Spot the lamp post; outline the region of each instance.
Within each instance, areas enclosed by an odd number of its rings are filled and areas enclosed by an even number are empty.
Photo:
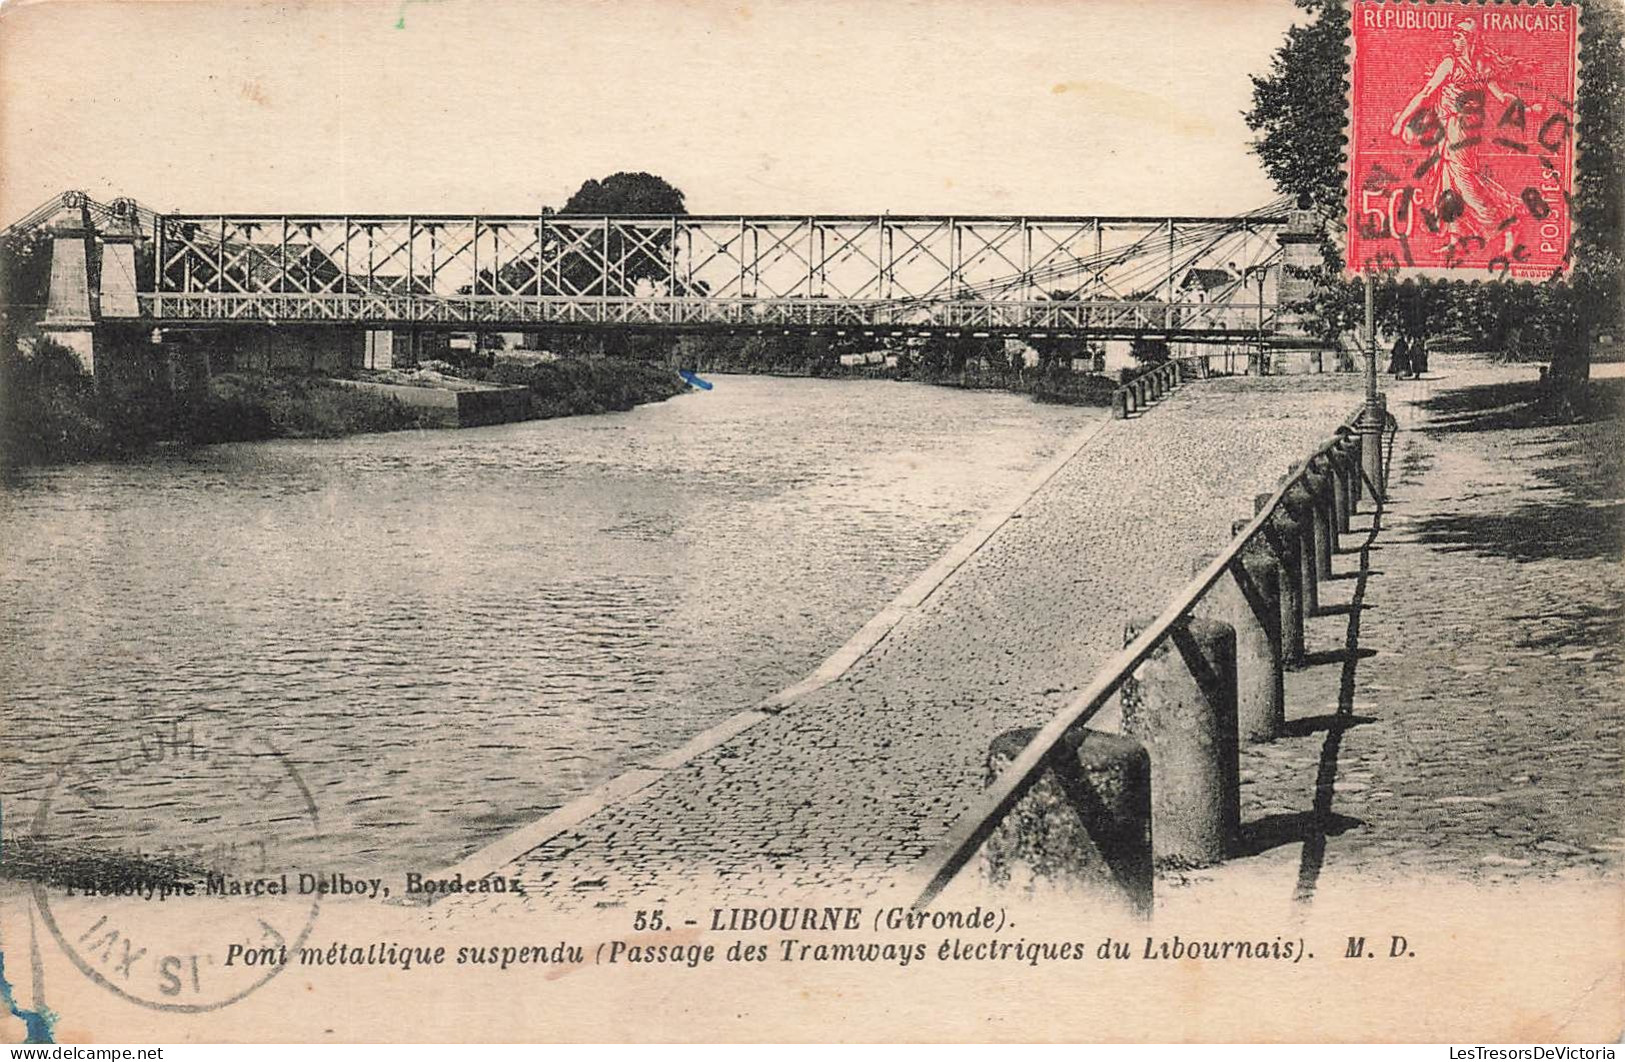
[[[1365,274],[1364,304],[1367,339],[1365,358],[1365,404],[1359,421],[1362,438],[1362,468],[1378,501],[1384,500],[1386,492],[1382,464],[1382,439],[1386,422],[1385,402],[1377,387],[1377,339],[1375,325],[1375,280],[1373,272],[1368,269]]]

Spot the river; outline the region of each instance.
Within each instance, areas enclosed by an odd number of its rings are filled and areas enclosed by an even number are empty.
[[[716,388],[623,413],[474,429],[206,447],[134,460],[27,471],[0,491],[0,687],[5,697],[0,783],[7,836],[19,835],[62,765],[105,777],[176,723],[279,749],[321,811],[304,856],[348,869],[438,868],[802,677],[1100,411],[1035,404],[1023,397],[892,383],[716,376]],[[163,787],[124,787],[84,818],[77,842],[92,849],[148,835],[148,846],[248,827],[243,794],[196,794],[183,811]]]

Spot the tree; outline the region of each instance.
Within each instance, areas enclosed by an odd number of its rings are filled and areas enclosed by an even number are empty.
[[[594,246],[590,253],[579,251],[567,256],[560,266],[564,292],[576,291],[588,295],[633,296],[639,281],[646,280],[663,290],[672,274],[671,234],[664,228],[656,228],[636,242],[612,231],[606,247]],[[564,215],[685,215],[684,193],[660,177],[642,172],[617,172],[601,180],[588,180],[571,196],[560,213]],[[597,255],[601,250],[616,267],[607,284]]]
[[[1253,76],[1253,107],[1244,116],[1248,126],[1260,134],[1252,146],[1277,187],[1287,195],[1309,194],[1315,204],[1331,214],[1341,211],[1344,196],[1343,161],[1347,93],[1346,66],[1347,9],[1340,0],[1296,0],[1297,4],[1315,17],[1307,26],[1291,26],[1284,44],[1275,53],[1268,76]]]
[[[617,172],[600,181],[589,179],[572,195],[561,210],[561,214],[624,215],[681,215],[687,213],[682,192],[660,177],[644,172]]]
[[[1581,9],[1583,71],[1576,106],[1580,141],[1572,215],[1573,275],[1567,284],[1547,283],[1549,304],[1536,320],[1551,329],[1552,375],[1559,384],[1573,384],[1588,379],[1594,328],[1612,323],[1616,328],[1621,318],[1625,264],[1621,257],[1621,228],[1625,194],[1625,22],[1618,4],[1609,0],[1582,0]]]
[[[1538,350],[1551,361],[1554,380],[1581,381],[1589,375],[1590,346],[1595,329],[1618,323],[1621,316],[1621,198],[1625,193],[1625,58],[1618,0],[1580,0],[1583,75],[1576,107],[1581,144],[1572,209],[1575,232],[1570,275],[1535,287],[1513,283],[1454,285],[1428,294],[1428,311],[1461,325],[1488,329],[1475,339],[1509,345],[1514,335],[1521,348]],[[1342,0],[1295,0],[1312,21],[1289,30],[1266,75],[1253,77],[1253,105],[1244,118],[1258,135],[1253,147],[1277,187],[1286,195],[1306,195],[1329,215],[1341,217],[1344,210],[1343,134],[1345,121],[1347,8]],[[1314,290],[1305,304],[1294,307],[1322,339],[1335,340],[1358,319],[1358,287],[1343,280],[1336,247],[1326,246],[1326,265],[1311,278]],[[1379,320],[1393,321],[1399,300],[1396,284],[1378,284]]]
[[[1159,338],[1136,337],[1130,341],[1130,354],[1143,367],[1148,368],[1165,363],[1170,360],[1170,349],[1167,341]]]
[[[34,228],[9,235],[0,240],[0,314],[10,321],[37,319],[43,312],[47,298],[53,246],[51,235],[42,229]]]

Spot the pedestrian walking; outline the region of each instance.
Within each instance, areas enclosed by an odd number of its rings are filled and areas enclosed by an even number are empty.
[[[1392,348],[1391,359],[1387,370],[1394,375],[1396,379],[1402,379],[1410,370],[1411,366],[1409,345],[1403,333],[1401,333],[1396,340]]]

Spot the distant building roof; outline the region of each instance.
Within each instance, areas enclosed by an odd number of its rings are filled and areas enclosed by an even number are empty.
[[[1177,286],[1183,290],[1198,288],[1204,291],[1211,291],[1231,285],[1239,278],[1228,269],[1216,268],[1193,268],[1188,270]]]

